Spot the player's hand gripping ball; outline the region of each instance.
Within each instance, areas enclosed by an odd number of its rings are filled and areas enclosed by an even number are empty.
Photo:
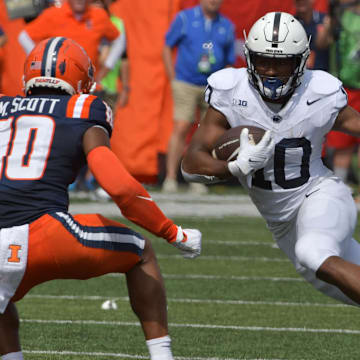
[[[238,126],[229,129],[218,139],[212,151],[212,156],[217,159],[221,160],[230,161],[235,160],[238,154],[240,146],[240,135],[241,131],[245,128],[249,128],[249,139],[250,143],[257,144],[261,139],[265,133],[264,129],[253,126]]]

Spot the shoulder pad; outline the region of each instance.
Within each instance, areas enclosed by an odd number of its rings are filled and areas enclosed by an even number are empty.
[[[70,97],[67,104],[66,117],[73,118],[81,118],[87,121],[104,127],[108,130],[109,134],[111,134],[113,122],[112,115],[112,110],[106,103],[96,96],[88,94],[78,94]]]
[[[315,94],[327,96],[336,92],[341,88],[342,82],[338,79],[332,75],[324,71],[318,70],[308,72],[311,73],[310,86],[312,90]]]
[[[66,115],[67,117],[78,118],[89,118],[90,108],[92,104],[97,98],[97,97],[87,94],[75,94],[77,95],[72,95],[69,99],[67,104]]]
[[[112,129],[113,125],[113,114],[111,109],[109,105],[104,101],[97,97],[96,97],[94,101],[92,102],[90,110],[89,119],[95,121],[100,125],[105,127],[109,132],[111,134]]]
[[[230,68],[226,68],[216,72],[209,76],[207,80],[209,85],[213,88],[215,89],[222,90],[229,90],[235,87],[239,80],[239,76],[241,72],[240,69]]]

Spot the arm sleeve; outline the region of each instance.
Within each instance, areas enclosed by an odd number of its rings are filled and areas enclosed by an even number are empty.
[[[337,92],[333,95],[334,97],[334,105],[331,109],[333,110],[330,113],[328,126],[329,124],[328,130],[330,131],[331,129],[334,125],[338,115],[340,111],[348,105],[348,95],[342,85]]]
[[[336,95],[335,108],[339,111],[348,105],[348,96],[343,86],[342,85]]]
[[[232,116],[232,105],[233,92],[236,85],[238,81],[238,73],[239,69],[231,68],[225,68],[214,73],[209,76],[207,80],[208,84],[205,90],[205,101],[211,106],[222,113],[229,120]]]
[[[229,102],[227,102],[227,97],[231,96],[229,90],[222,90],[214,88],[208,83],[208,84],[205,90],[205,100],[209,105],[223,114],[227,119],[230,115],[231,110],[231,106],[229,106]]]
[[[175,241],[177,234],[177,226],[169,219],[164,214],[151,198],[151,197],[142,185],[135,179],[131,176],[113,152],[108,147],[100,146],[91,150],[87,156],[87,161],[90,169],[98,182],[112,198],[126,218],[154,234],[165,239],[169,242]]]

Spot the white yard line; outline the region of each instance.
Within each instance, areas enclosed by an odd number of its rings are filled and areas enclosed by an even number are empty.
[[[360,335],[360,330],[348,329],[325,329],[303,328],[272,327],[252,326],[221,325],[206,324],[176,323],[169,323],[169,327],[178,327],[210,329],[218,329],[242,331],[258,331],[281,332],[291,332],[314,333],[326,333],[349,334],[353,334]],[[80,325],[92,325],[115,326],[141,326],[138,322],[105,321],[85,320],[54,320],[32,319],[22,319],[19,321],[26,323],[53,324],[61,325],[65,324]]]
[[[275,242],[267,242],[247,241],[231,241],[211,240],[206,240],[206,244],[226,245],[227,246],[265,246],[269,247],[278,248]],[[164,240],[160,239],[158,240],[162,241]],[[270,232],[269,235],[270,237]]]
[[[135,359],[149,359],[149,357],[147,356],[118,353],[112,353],[90,352],[86,352],[64,351],[53,351],[31,350],[23,350],[23,353],[33,354],[44,355],[60,355],[64,356],[68,355],[77,356],[82,356],[103,357],[116,357]]]
[[[320,307],[343,308],[347,308],[350,306],[345,304],[339,303],[334,304],[330,303],[326,304],[327,303],[292,302],[270,301],[260,301],[238,300],[203,299],[175,298],[167,298],[167,302],[180,303],[191,303],[210,304],[233,305],[253,305],[257,306],[261,305],[274,306],[297,307]],[[121,301],[128,302],[130,298],[126,297],[96,296],[86,295],[81,296],[73,295],[56,295],[36,294],[32,295],[30,294],[26,296],[26,299],[38,299],[61,300],[76,300],[99,301],[111,299],[117,301]]]
[[[209,195],[201,196],[194,194],[180,193],[182,194],[163,194],[156,192],[151,192],[150,194],[154,200],[164,213],[169,217],[182,216],[213,217],[217,218],[242,214],[242,216],[259,217],[259,212],[246,195],[233,195],[229,196],[217,195]],[[117,206],[112,202],[89,201],[84,203],[70,202],[69,212],[74,213],[100,213],[106,216],[122,216]]]
[[[111,353],[89,352],[85,352],[63,351],[53,351],[31,350],[23,350],[23,353],[33,354],[46,355],[66,355],[81,356],[104,357],[104,356],[108,357],[136,359],[149,359],[149,356],[138,355],[118,353]],[[267,359],[263,358],[259,359],[248,359],[240,358],[242,359],[230,358],[222,358],[214,357],[210,358],[200,357],[183,357],[175,356],[174,359],[181,360],[281,360],[279,359]]]
[[[163,278],[174,279],[178,279],[191,280],[195,279],[212,280],[224,280],[247,281],[272,281],[277,282],[281,281],[288,282],[305,282],[304,278],[296,277],[268,277],[246,276],[236,276],[228,275],[230,276],[214,275],[192,274],[163,274]],[[111,273],[103,276],[116,277],[122,277],[125,275],[118,273]]]
[[[237,261],[248,261],[255,262],[253,261],[268,262],[285,262],[290,263],[288,259],[286,258],[259,257],[243,256],[220,256],[200,255],[196,260],[196,261],[205,260],[216,260]],[[170,255],[158,254],[155,256],[159,259],[183,259],[183,255]]]
[[[279,249],[279,248],[275,242],[265,241],[261,242],[257,241],[230,241],[212,240],[206,239],[206,245],[211,244],[229,246],[263,246],[275,248]],[[154,238],[153,237],[152,242],[160,243],[164,243],[164,239],[160,238]],[[271,236],[269,232],[269,237]]]

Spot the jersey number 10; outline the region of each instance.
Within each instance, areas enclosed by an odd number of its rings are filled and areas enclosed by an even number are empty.
[[[311,144],[309,140],[304,137],[300,138],[283,139],[275,146],[274,161],[274,180],[277,185],[284,189],[290,189],[302,186],[304,184],[308,181],[310,177],[309,164],[311,152]],[[286,179],[285,170],[285,159],[286,149],[290,149],[293,148],[302,148],[303,153],[300,166],[300,176],[293,179]],[[272,190],[272,183],[264,178],[264,169],[261,169],[254,173],[253,185],[268,190]]]
[[[48,116],[36,115],[23,115],[18,118],[11,117],[7,119],[0,120],[0,161],[1,177],[5,176],[8,180],[36,180],[42,177],[46,168],[55,129],[55,120]]]

